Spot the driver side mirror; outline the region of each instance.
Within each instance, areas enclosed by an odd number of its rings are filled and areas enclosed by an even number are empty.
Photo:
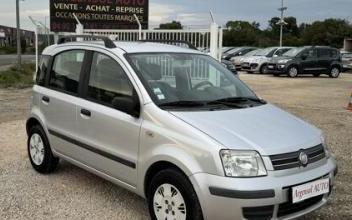
[[[134,117],[139,118],[140,114],[140,104],[137,96],[135,95],[131,96],[133,97],[124,97],[120,96],[116,97],[112,100],[112,104],[115,109],[121,111]]]

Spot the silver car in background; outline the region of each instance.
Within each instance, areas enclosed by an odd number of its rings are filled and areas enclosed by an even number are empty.
[[[47,174],[54,171],[61,158],[133,192],[147,200],[152,220],[174,219],[179,220],[290,219],[304,215],[326,204],[333,187],[337,166],[320,130],[306,122],[257,97],[241,80],[213,58],[198,51],[162,44],[143,42],[114,42],[105,37],[89,36],[103,41],[66,42],[78,37],[83,38],[88,36],[64,36],[58,43],[45,49],[42,56],[31,101],[31,110],[26,126],[28,137],[28,153],[31,164],[36,171]]]
[[[247,53],[243,55],[239,56],[238,56],[231,58],[231,62],[235,65],[236,70],[241,70],[242,66],[241,68],[243,62],[245,62],[246,58],[252,57],[253,56],[261,50],[263,49],[256,49],[258,50],[254,50]]]
[[[242,64],[241,67],[243,71],[247,71],[249,73],[258,73],[263,74],[267,73],[267,65],[273,57],[278,57],[280,56],[291,49],[293,48],[291,47],[271,47],[263,49],[262,50],[251,57],[246,58]]]

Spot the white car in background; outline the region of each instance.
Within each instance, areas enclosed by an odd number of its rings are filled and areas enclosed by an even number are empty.
[[[260,51],[253,56],[249,57],[245,59],[241,66],[242,70],[246,71],[249,73],[259,73],[263,74],[267,73],[267,64],[273,57],[277,57],[280,56],[286,52],[293,48],[294,47],[270,47]]]
[[[242,61],[243,63],[246,59],[246,58],[254,56],[255,54],[262,50],[263,49],[256,49],[258,50],[254,50],[247,53],[241,56],[238,56],[231,58],[231,62],[235,65],[236,69],[237,70],[241,70]]]

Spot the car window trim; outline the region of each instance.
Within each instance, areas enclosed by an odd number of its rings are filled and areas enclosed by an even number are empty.
[[[84,72],[86,64],[85,61],[86,63],[87,50],[85,49],[70,49],[62,51],[61,51],[53,56],[51,57],[50,68],[48,68],[49,73],[47,74],[48,76],[46,82],[47,88],[52,90],[55,91],[69,95],[76,97],[81,97],[80,90],[81,78],[83,74],[84,76]],[[55,58],[59,55],[66,52],[70,52],[71,51],[82,51],[84,52],[84,56],[80,73],[78,84],[78,88],[77,93],[70,92],[59,88],[56,88],[50,85],[50,81],[54,64]]]
[[[134,95],[136,95],[139,102],[139,106],[140,104],[141,106],[141,100],[135,87],[127,73],[123,67],[121,63],[111,56],[101,51],[89,50],[87,53],[87,62],[85,68],[85,73],[82,79],[81,98],[86,100],[87,101],[107,107],[119,112],[126,114],[132,117],[136,118],[137,117],[129,113],[118,110],[111,104],[94,99],[95,98],[88,97],[88,90],[91,71],[93,63],[93,58],[95,53],[101,54],[108,57],[114,61],[120,66],[124,73],[129,83],[132,87],[134,91],[133,92]]]

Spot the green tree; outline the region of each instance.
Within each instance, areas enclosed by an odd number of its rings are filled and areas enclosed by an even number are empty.
[[[255,22],[251,23],[246,21],[228,21],[226,25],[227,30],[225,31],[224,32],[224,45],[227,46],[234,46],[253,45],[257,45],[258,43],[258,38],[261,31],[259,28],[259,23]]]
[[[182,22],[175,21],[173,21],[169,23],[160,24],[158,29],[183,29],[183,27],[181,23]]]
[[[305,27],[304,32],[302,38],[303,43],[307,45],[326,45],[338,48],[342,48],[344,38],[348,37],[352,37],[352,25],[345,20],[339,19],[327,19],[323,21],[317,21],[310,25]]]

